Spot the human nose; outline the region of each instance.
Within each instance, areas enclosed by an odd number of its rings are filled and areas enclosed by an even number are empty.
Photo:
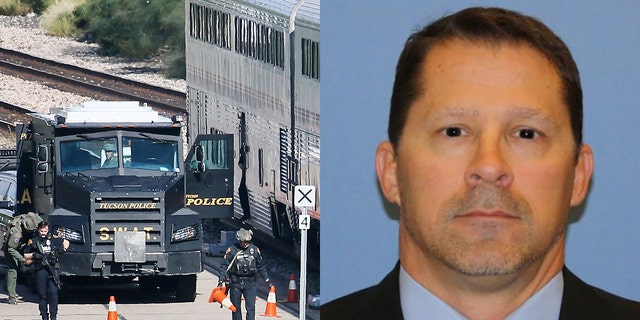
[[[484,138],[479,141],[474,151],[470,162],[465,173],[465,180],[469,185],[488,184],[492,184],[496,186],[505,187],[509,185],[513,180],[513,173],[509,165],[503,149],[504,145],[499,138]]]

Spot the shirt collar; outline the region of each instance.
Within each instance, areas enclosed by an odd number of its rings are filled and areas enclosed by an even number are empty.
[[[425,314],[430,319],[463,320],[467,319],[459,313],[453,308],[424,288],[411,277],[401,265],[399,279],[401,307],[404,319],[408,320],[425,319]],[[551,279],[546,285],[532,296],[521,306],[507,317],[506,320],[527,320],[550,319],[558,319],[560,310],[564,283],[561,271],[556,276]]]

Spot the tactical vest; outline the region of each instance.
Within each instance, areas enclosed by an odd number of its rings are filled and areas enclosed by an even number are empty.
[[[257,271],[256,259],[255,254],[257,254],[255,247],[251,246],[243,250],[238,252],[235,260],[234,265],[235,274],[239,276],[248,276],[255,275]]]
[[[32,212],[26,214],[22,214],[15,216],[11,222],[10,229],[6,234],[5,240],[1,251],[6,251],[9,247],[21,251],[23,250],[25,245],[29,238],[35,230],[37,228],[37,224],[42,220],[38,215]],[[24,234],[22,233],[28,230],[23,230],[23,226],[28,226],[34,229],[29,231]]]
[[[36,271],[46,267],[48,263],[52,268],[57,268],[59,249],[62,244],[54,243],[58,238],[53,237],[50,233],[44,238],[36,236],[29,241],[28,244],[32,249],[31,252],[35,252],[39,253],[40,258],[36,258],[36,262],[41,262],[39,263],[34,263]]]

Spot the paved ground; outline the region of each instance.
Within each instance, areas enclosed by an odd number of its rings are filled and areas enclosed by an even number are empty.
[[[217,283],[217,276],[209,271],[198,274],[197,293],[196,301],[189,303],[161,302],[143,303],[136,301],[136,297],[126,293],[120,298],[116,297],[116,306],[119,320],[172,320],[184,317],[189,320],[210,319],[231,319],[231,313],[228,309],[220,308],[220,304],[207,302],[212,289]],[[33,294],[23,285],[18,285],[18,292],[22,297],[22,301],[17,305],[7,305],[5,276],[6,270],[0,268],[0,320],[39,320],[37,301],[37,297]],[[59,320],[104,320],[108,314],[108,299],[104,299],[104,302],[91,302],[91,297],[83,297],[81,303],[68,303],[60,305],[59,314]],[[274,279],[278,288],[276,296],[277,304],[277,315],[283,320],[298,319],[297,304],[285,303],[287,287],[283,287],[282,281],[288,281],[288,279]],[[263,287],[256,302],[256,319],[266,319],[271,317],[260,316],[265,312],[267,304],[266,286]],[[307,319],[319,320],[319,311],[315,309],[307,309]],[[214,258],[207,257],[205,263],[215,263]],[[92,291],[87,291],[86,295],[93,295]],[[280,292],[284,292],[283,296]],[[84,302],[86,298],[88,302]]]

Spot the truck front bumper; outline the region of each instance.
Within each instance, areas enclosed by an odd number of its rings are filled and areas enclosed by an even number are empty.
[[[202,271],[201,251],[184,251],[180,252],[158,253],[145,253],[145,262],[130,263],[115,262],[113,253],[82,253],[68,252],[59,256],[59,268],[61,275],[70,276],[100,276],[104,277],[119,276],[171,275],[175,275],[194,274]]]

